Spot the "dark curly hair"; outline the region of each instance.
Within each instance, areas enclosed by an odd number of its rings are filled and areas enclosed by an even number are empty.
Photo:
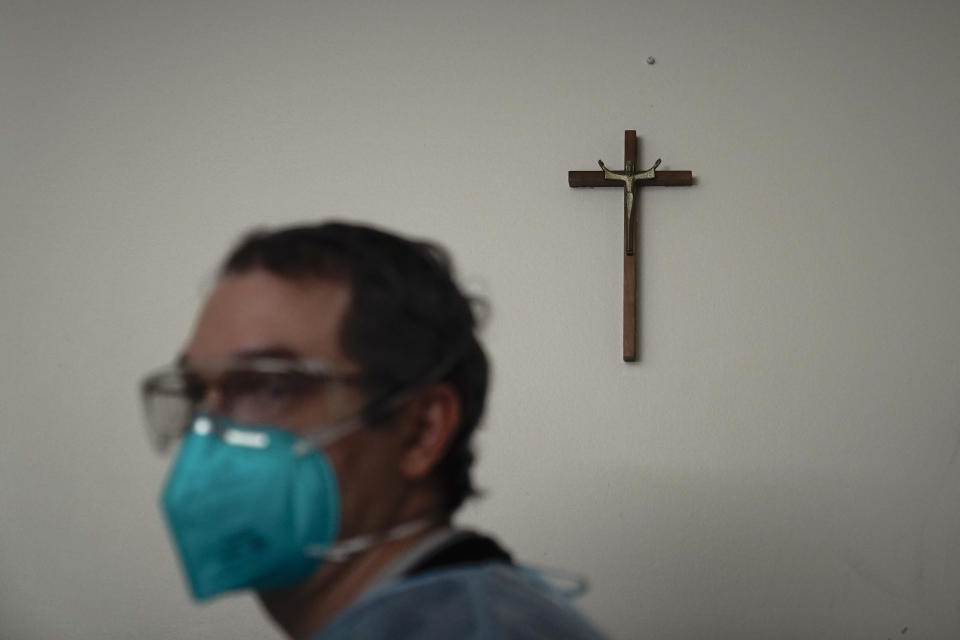
[[[388,400],[436,381],[452,386],[461,403],[461,421],[445,453],[435,470],[442,488],[442,508],[452,514],[468,498],[477,494],[469,474],[474,458],[470,441],[483,413],[489,377],[489,362],[476,336],[477,322],[474,306],[482,302],[465,296],[454,281],[451,262],[446,251],[434,243],[409,239],[368,226],[338,222],[252,231],[231,251],[220,269],[221,276],[263,269],[288,281],[314,277],[340,279],[351,287],[351,303],[345,314],[341,342],[345,352],[360,364],[368,380],[364,387],[370,398],[365,418],[374,427],[390,424],[397,407]]]

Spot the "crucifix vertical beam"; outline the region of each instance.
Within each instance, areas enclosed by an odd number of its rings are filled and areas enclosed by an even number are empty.
[[[620,171],[607,169],[601,159],[598,163],[602,171],[569,171],[568,176],[569,186],[575,188],[590,187],[621,187],[624,191],[624,265],[623,292],[623,360],[629,362],[638,360],[638,335],[637,256],[638,252],[637,223],[640,214],[638,205],[640,188],[647,186],[687,186],[693,184],[692,171],[655,171],[662,161],[658,160],[650,169],[639,171],[638,142],[635,130],[626,130],[624,141],[624,169]]]

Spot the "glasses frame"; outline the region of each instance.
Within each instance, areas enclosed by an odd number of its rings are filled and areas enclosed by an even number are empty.
[[[217,359],[193,363],[183,359],[155,370],[145,376],[140,384],[141,398],[145,413],[147,431],[156,449],[164,452],[172,442],[179,439],[190,430],[193,420],[200,414],[211,416],[215,425],[216,417],[202,407],[202,400],[193,400],[182,390],[163,386],[164,376],[179,375],[192,371],[197,373],[201,379],[210,379],[209,386],[216,387],[216,380],[226,372],[287,373],[323,378],[326,382],[351,386],[361,386],[369,381],[370,377],[361,372],[339,370],[327,360],[306,357],[256,356]],[[184,401],[183,425],[178,424],[178,429],[169,429],[159,423],[159,419],[151,414],[151,398],[165,396],[178,398]],[[321,425],[303,430],[297,434],[305,441],[317,444],[319,440],[325,440],[320,433],[333,427],[337,432],[348,423],[355,421],[366,407],[362,406],[344,417],[332,421],[330,425]],[[241,423],[227,416],[223,416],[234,422]],[[179,419],[170,421],[180,423]]]

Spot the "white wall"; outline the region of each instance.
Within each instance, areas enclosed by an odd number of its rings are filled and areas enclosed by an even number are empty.
[[[594,586],[583,607],[616,638],[951,638],[960,636],[960,126],[960,4],[953,2],[460,2],[3,1],[0,7],[0,592],[0,638],[250,638],[276,635],[245,596],[195,608],[185,594],[154,501],[167,464],[150,451],[141,426],[135,387],[141,373],[170,359],[184,338],[215,263],[240,233],[255,224],[346,216],[437,239],[451,248],[470,289],[489,295],[495,311],[486,335],[497,372],[477,476],[490,495],[462,517],[498,533],[525,560],[586,572]],[[565,172],[621,162],[623,129],[638,129],[646,163],[663,156],[665,168],[694,170],[697,186],[642,194],[643,361],[631,366],[620,361],[621,195],[614,190],[570,190]]]

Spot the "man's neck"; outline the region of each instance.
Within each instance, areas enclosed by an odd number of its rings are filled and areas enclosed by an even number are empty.
[[[263,607],[280,627],[293,639],[301,640],[319,632],[339,613],[355,601],[396,558],[439,530],[446,527],[449,523],[434,523],[415,533],[401,538],[383,541],[366,550],[339,562],[327,561],[308,579],[291,587],[258,594]]]

